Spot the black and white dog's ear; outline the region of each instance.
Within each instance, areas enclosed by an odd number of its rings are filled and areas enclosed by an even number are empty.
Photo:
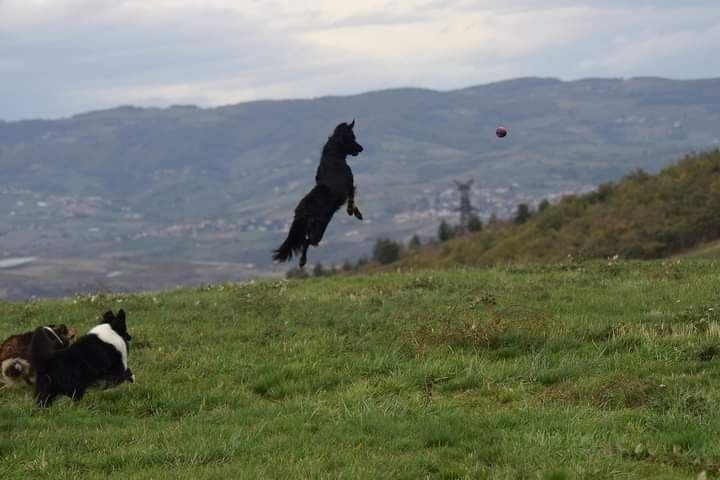
[[[103,322],[101,323],[112,323],[112,322],[115,318],[115,316],[111,310],[109,310],[103,314]]]
[[[353,128],[354,128],[355,123],[355,119],[353,119],[351,123],[347,125],[352,129]]]
[[[126,318],[125,312],[121,309],[115,317],[114,321],[111,324],[112,328],[122,336],[126,341],[130,341],[131,337],[127,331]]]

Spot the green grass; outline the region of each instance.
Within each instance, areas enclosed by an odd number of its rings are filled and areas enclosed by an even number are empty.
[[[683,253],[678,255],[678,258],[703,259],[718,259],[720,256],[720,242],[716,241],[703,244],[695,248]]]
[[[66,322],[85,332],[105,309],[125,307],[133,340],[129,360],[139,383],[88,394],[81,403],[62,399],[47,411],[34,410],[29,391],[0,390],[0,479],[189,478],[195,480],[221,478],[540,478],[693,478],[704,470],[711,479],[720,470],[720,296],[720,263],[705,261],[643,263],[619,262],[436,272],[429,271],[205,287],[153,294],[104,296],[24,303],[0,303],[2,336],[44,323]]]

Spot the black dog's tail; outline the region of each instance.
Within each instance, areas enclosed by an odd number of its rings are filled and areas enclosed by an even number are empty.
[[[297,254],[301,251],[305,241],[307,228],[307,220],[303,217],[298,217],[297,214],[293,221],[286,239],[281,246],[274,250],[273,255],[273,260],[283,262],[290,260],[293,256],[293,254]]]
[[[49,336],[46,327],[38,327],[34,332],[28,350],[28,356],[33,367],[39,373],[45,370],[49,360],[56,349],[56,339]]]
[[[277,261],[286,261],[292,258],[293,254],[297,254],[303,250],[305,244],[317,246],[323,237],[325,230],[334,214],[346,200],[335,194],[325,185],[316,185],[300,202],[295,210],[294,219],[287,238],[283,244],[273,252],[273,259]]]

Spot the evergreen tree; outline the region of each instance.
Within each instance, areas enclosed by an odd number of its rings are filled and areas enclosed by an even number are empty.
[[[401,248],[400,244],[387,238],[381,238],[376,241],[373,251],[373,260],[374,260],[382,264],[392,263],[400,258]]]
[[[408,243],[408,248],[410,249],[414,249],[419,247],[423,244],[422,243],[418,235],[416,234],[411,237],[411,238]]]
[[[527,222],[531,217],[531,213],[530,209],[528,205],[524,203],[518,204],[514,218],[514,223],[519,224],[523,224]]]
[[[493,212],[489,218],[488,221],[487,225],[489,228],[493,228],[497,226],[499,222],[497,216],[495,212]]]
[[[469,219],[468,222],[467,228],[469,232],[477,232],[481,231],[483,227],[483,223],[477,215],[472,214]]]
[[[313,269],[313,276],[318,277],[324,276],[326,275],[326,271],[324,267],[321,262],[317,262],[319,263],[316,263]]]
[[[438,229],[438,240],[441,242],[445,242],[449,240],[455,236],[455,229],[451,226],[444,220],[443,220],[440,225]]]

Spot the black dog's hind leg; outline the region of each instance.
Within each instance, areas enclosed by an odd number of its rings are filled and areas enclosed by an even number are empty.
[[[72,396],[70,397],[74,400],[72,401],[77,401],[75,402],[82,400],[83,397],[85,393],[85,389],[78,389],[74,391]]]
[[[44,408],[49,407],[57,396],[57,393],[52,391],[50,378],[46,375],[38,375],[35,387],[35,402],[37,407]]]
[[[57,396],[57,393],[52,393],[44,397],[40,397],[36,398],[36,406],[42,408],[46,408],[50,407],[52,403],[53,403]]]
[[[307,253],[310,243],[311,243],[310,238],[310,233],[312,226],[314,222],[312,218],[306,220],[306,231],[305,229],[301,250],[301,255],[299,261],[299,267],[302,268],[306,265],[307,261]]]
[[[299,262],[299,267],[302,268],[304,267],[307,261],[307,251],[310,244],[308,240],[306,239],[302,247],[302,253]]]
[[[307,261],[307,252],[310,245],[318,246],[319,240],[314,242],[313,228],[315,221],[311,218],[308,223],[308,230],[306,233],[303,243],[301,252],[301,256],[299,262],[299,267],[302,268],[306,265]]]
[[[314,246],[318,246],[323,237],[327,227],[334,213],[340,205],[336,206],[319,213],[319,216],[309,218],[307,222],[307,229],[305,241],[302,248],[302,252],[299,265],[301,268],[306,264],[307,258],[307,251],[310,245]]]
[[[355,192],[356,188],[354,184],[350,190],[350,193],[348,197],[347,206],[347,212],[349,216],[354,216],[362,221],[363,217],[360,211],[357,207],[355,203]]]

